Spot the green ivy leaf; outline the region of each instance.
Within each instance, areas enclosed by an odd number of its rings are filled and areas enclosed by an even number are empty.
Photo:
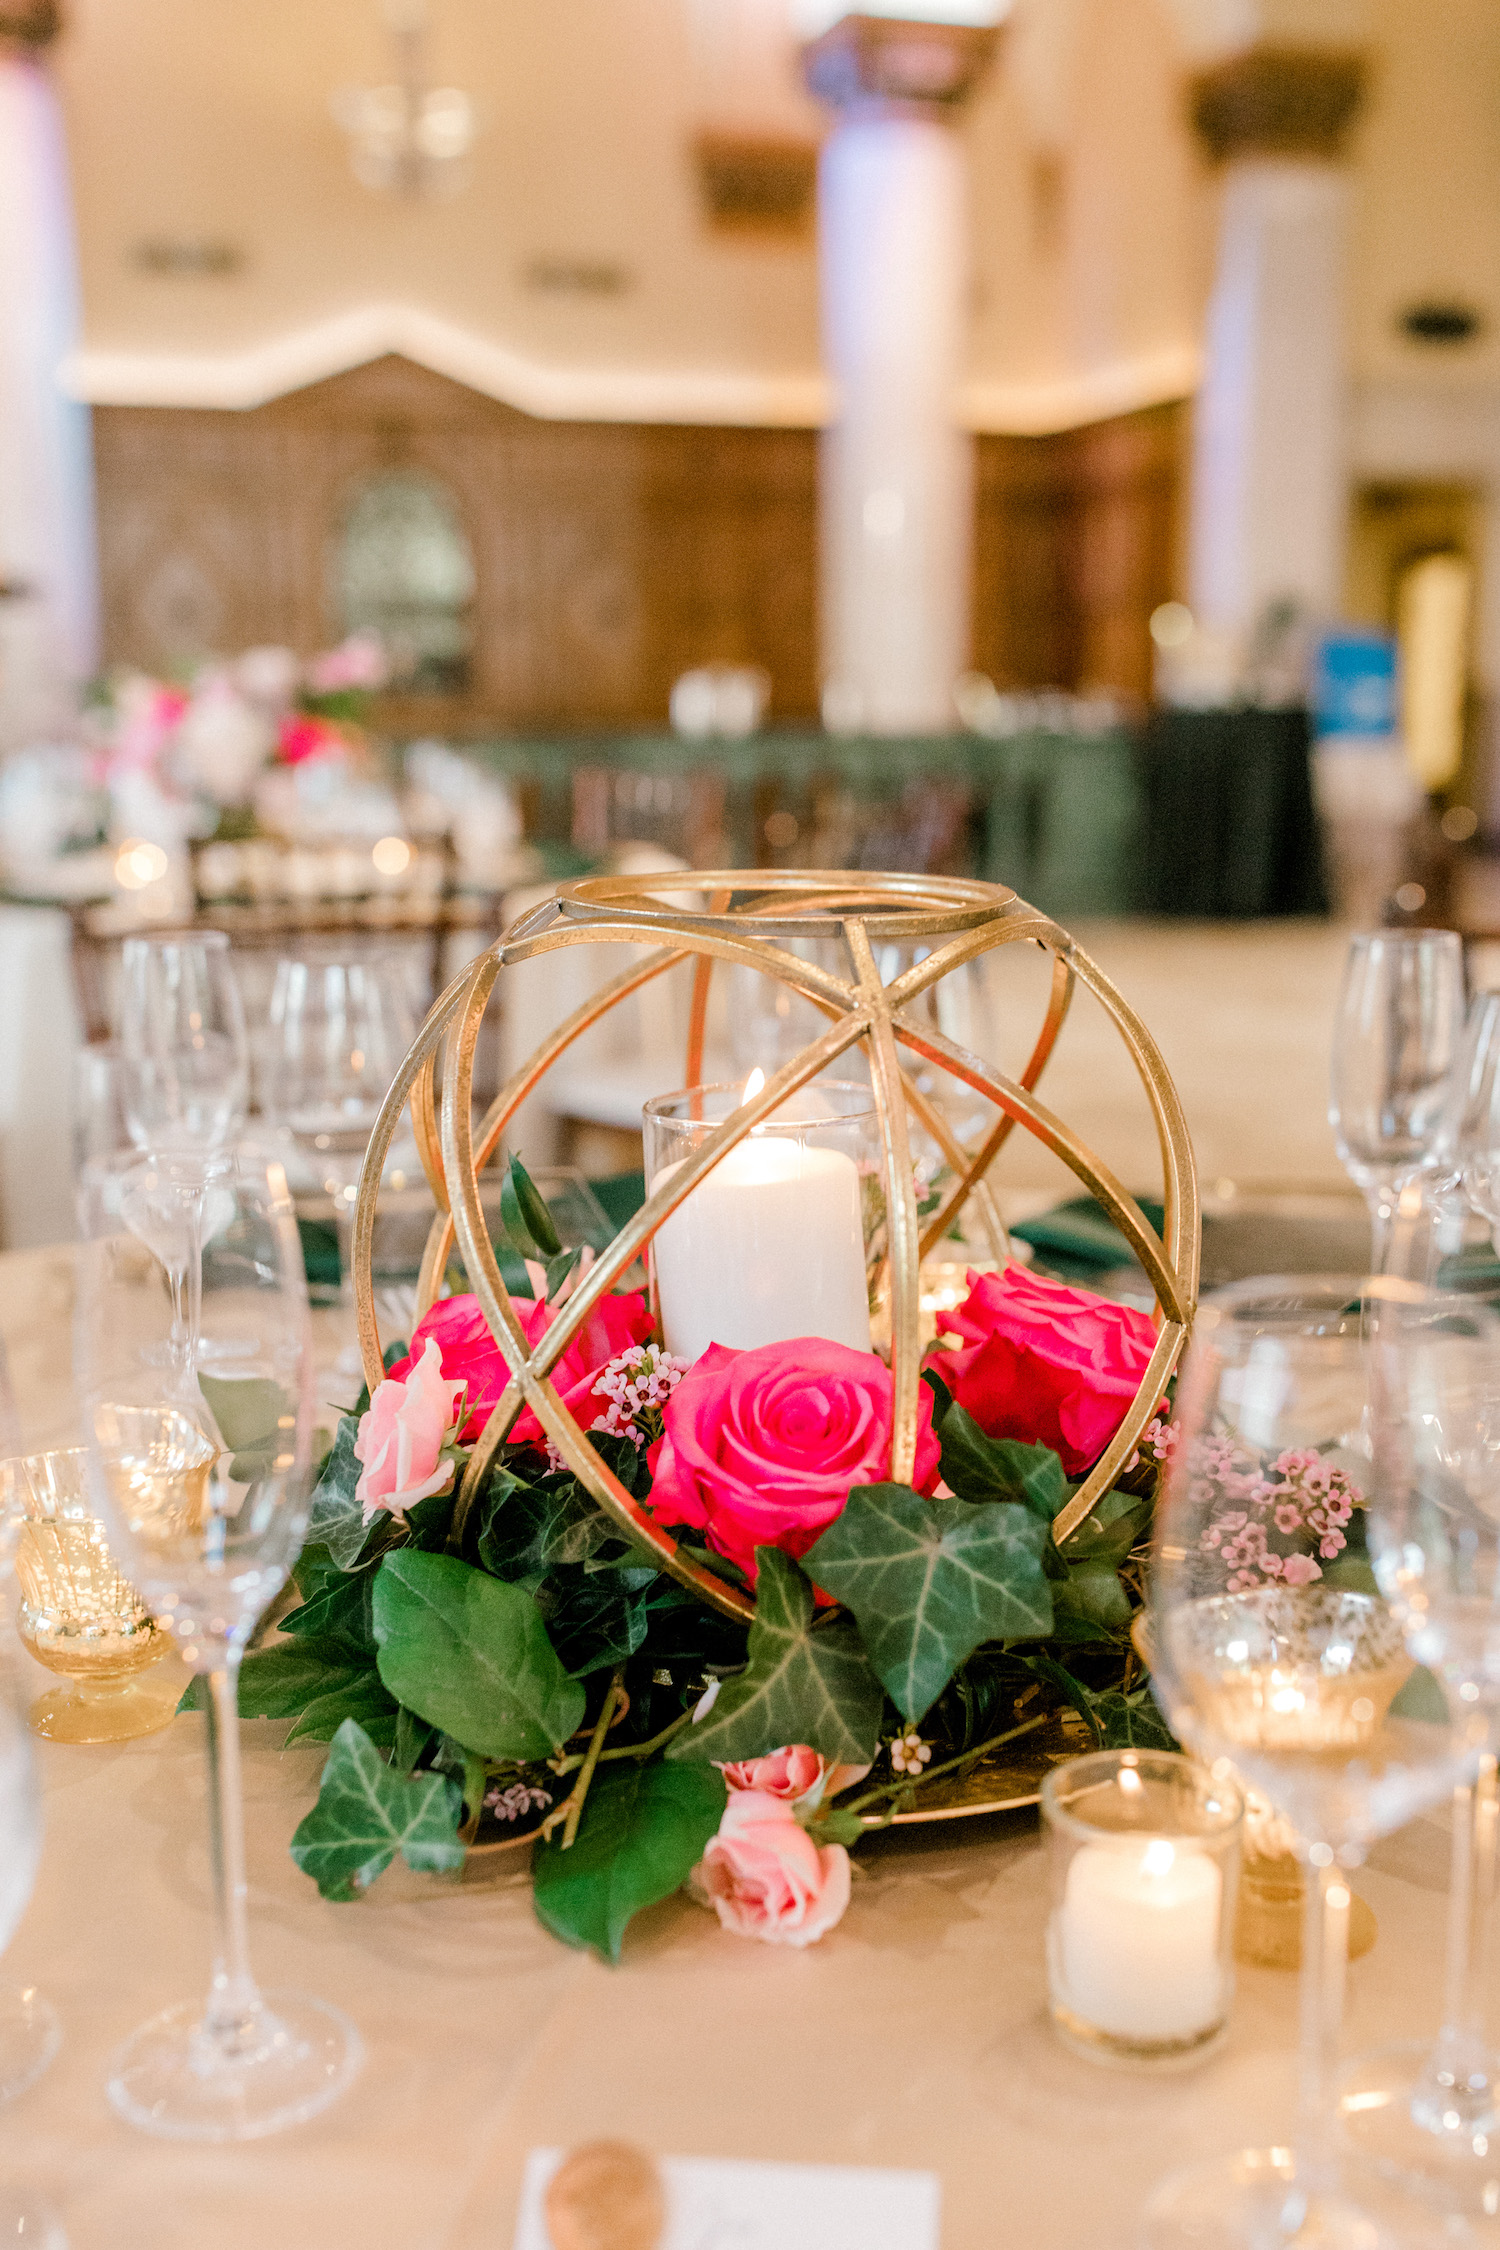
[[[383,1872],[398,1852],[415,1872],[441,1872],[462,1866],[467,1851],[457,1833],[462,1794],[455,1782],[434,1773],[406,1779],[391,1770],[361,1727],[351,1717],[338,1728],[321,1780],[318,1802],[297,1827],[290,1849],[296,1864],[315,1879],[324,1898],[351,1901]]]
[[[834,1808],[822,1808],[813,1819],[804,1823],[813,1842],[821,1848],[836,1843],[850,1849],[863,1840],[867,1832],[864,1822],[860,1815]]]
[[[1152,1512],[1151,1499],[1116,1488],[1106,1492],[1058,1550],[1069,1565],[1104,1560],[1115,1566],[1124,1562],[1149,1528]]]
[[[556,1566],[585,1563],[605,1548],[623,1546],[618,1528],[572,1477],[562,1477],[529,1484],[502,1467],[489,1478],[479,1510],[478,1554],[485,1569],[507,1581],[529,1576]]]
[[[1129,1629],[1133,1613],[1131,1602],[1114,1564],[1105,1558],[1070,1565],[1050,1584],[1054,1607],[1053,1633],[1057,1638],[1077,1643],[1104,1640]]]
[[[835,1614],[816,1621],[813,1587],[794,1562],[774,1548],[758,1548],[757,1613],[749,1632],[747,1670],[724,1683],[709,1715],[671,1742],[667,1758],[697,1762],[736,1760],[761,1755],[788,1744],[806,1744],[832,1762],[865,1763],[873,1758],[885,1700],[851,1619]]]
[[[844,1509],[803,1558],[811,1576],[853,1611],[868,1656],[897,1707],[909,1721],[920,1721],[959,1666],[983,1640],[1040,1639],[1053,1627],[1053,1603],[1040,1558],[1050,1532],[1031,1512],[1011,1504],[973,1503],[964,1499],[924,1499],[906,1484],[880,1484],[853,1490]]]
[[[941,1427],[941,1464],[943,1478],[954,1492],[969,1502],[1018,1502],[1049,1526],[1067,1501],[1069,1488],[1061,1460],[1050,1448],[988,1438],[963,1408],[955,1404],[946,1413]]]
[[[513,1156],[502,1182],[500,1204],[502,1221],[515,1246],[523,1255],[545,1260],[557,1257],[562,1247],[547,1204],[518,1157]]]
[[[374,1622],[381,1678],[398,1702],[452,1735],[469,1750],[497,1759],[529,1760],[556,1753],[584,1720],[585,1690],[569,1677],[553,1649],[533,1596],[448,1555],[426,1554],[407,1548],[388,1553],[381,1562],[374,1591]]]
[[[536,1596],[547,1624],[548,1635],[563,1666],[579,1679],[622,1662],[639,1652],[648,1631],[648,1599],[658,1574],[650,1566],[629,1565],[591,1573],[575,1568],[557,1569],[541,1585]]]
[[[1127,1694],[1119,1690],[1108,1690],[1093,1698],[1094,1710],[1103,1749],[1134,1748],[1174,1751],[1180,1747],[1157,1706],[1148,1683]]]
[[[372,1666],[377,1654],[373,1628],[372,1581],[371,1573],[343,1573],[334,1568],[314,1581],[317,1590],[281,1619],[277,1630],[293,1638],[328,1640],[347,1648],[352,1656]]]
[[[565,1851],[555,1835],[537,1848],[533,1863],[534,1901],[538,1917],[550,1932],[572,1945],[588,1945],[607,1961],[619,1960],[625,1928],[636,1913],[674,1892],[692,1871],[719,1825],[727,1795],[723,1776],[710,1766],[671,1766],[656,1759],[648,1762],[623,1761],[596,1771],[574,1844]]]
[[[286,1747],[299,1740],[332,1741],[345,1720],[358,1721],[370,1739],[383,1749],[390,1749],[395,1741],[400,1710],[372,1667],[344,1684],[333,1686],[309,1700],[295,1720],[286,1737]]]
[[[429,1747],[439,1736],[439,1730],[404,1707],[398,1708],[391,1761],[398,1772],[409,1773],[415,1769]]]
[[[353,1450],[358,1428],[357,1418],[352,1415],[341,1418],[334,1442],[313,1495],[308,1530],[308,1540],[326,1547],[337,1567],[348,1572],[357,1563],[370,1532],[354,1494],[362,1470]]]

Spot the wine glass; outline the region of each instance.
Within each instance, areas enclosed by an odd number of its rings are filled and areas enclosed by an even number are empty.
[[[142,1237],[161,1259],[171,1293],[174,1321],[168,1344],[179,1399],[191,1408],[200,1336],[199,1300],[205,1211],[210,1188],[247,1113],[249,1079],[247,1031],[227,938],[221,931],[189,935],[130,938],[123,947],[118,1014],[123,1112],[131,1139],[156,1167],[147,1207],[140,1211]]]
[[[352,1228],[358,1177],[371,1132],[387,1092],[415,1036],[414,1018],[398,963],[390,958],[309,952],[278,963],[271,1006],[271,1034],[265,1068],[264,1105],[312,1161],[333,1204],[338,1236],[342,1304],[352,1305]]]
[[[1358,2060],[1341,2081],[1341,2112],[1352,2144],[1406,2185],[1431,2188],[1474,2216],[1500,2212],[1500,2062],[1486,2038],[1486,1971],[1496,1860],[1496,1755],[1500,1745],[1500,1320],[1482,1303],[1404,1287],[1377,1301],[1372,1416],[1374,1468],[1367,1499],[1368,1542],[1376,1577],[1414,1657],[1437,1676],[1456,1705],[1470,1715],[1483,1749],[1477,1782],[1456,1792],[1444,2018],[1436,2043],[1403,2043]]]
[[[1386,1271],[1396,1193],[1404,1179],[1430,1164],[1463,1031],[1465,1006],[1462,946],[1457,933],[1445,929],[1366,932],[1351,939],[1336,1018],[1332,1056],[1330,1118],[1340,1159],[1366,1198],[1371,1213],[1373,1271]]]
[[[1294,1278],[1246,1282],[1202,1309],[1177,1401],[1178,1445],[1158,1516],[1150,1592],[1156,1685],[1172,1728],[1209,1765],[1223,1759],[1291,1825],[1304,1871],[1302,2106],[1296,2150],[1247,2151],[1167,2180],[1148,2204],[1143,2238],[1152,2250],[1289,2244],[1307,2250],[1372,2250],[1383,2239],[1373,2218],[1344,2194],[1337,2169],[1337,2116],[1329,2092],[1341,2018],[1351,1894],[1346,1871],[1359,1864],[1371,1843],[1446,1796],[1466,1767],[1463,1729],[1401,1699],[1414,1668],[1399,1622],[1358,1565],[1357,1546],[1368,1485],[1372,1352],[1361,1281]]]
[[[248,1959],[237,1696],[239,1664],[253,1625],[285,1581],[305,1535],[311,1483],[309,1318],[300,1243],[283,1167],[239,1153],[216,1182],[203,1258],[202,1322],[216,1355],[197,1370],[197,1405],[188,1412],[165,1369],[160,1343],[168,1316],[155,1275],[126,1224],[100,1198],[80,1258],[74,1353],[96,1501],[118,1560],[205,1683],[217,1930],[208,2002],[172,2007],[139,2030],[116,2058],[108,2090],[118,2112],[144,2130],[179,2139],[222,2141],[261,2137],[317,2113],[351,2081],[363,2055],[358,2035],[341,2012],[296,1992],[259,1993]]]

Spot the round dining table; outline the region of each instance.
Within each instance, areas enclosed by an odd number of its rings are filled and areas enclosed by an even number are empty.
[[[38,1742],[47,1824],[39,1875],[0,1977],[44,1992],[62,2021],[62,2046],[42,2078],[0,2114],[0,2177],[43,2189],[82,2250],[510,2250],[527,2152],[622,2136],[652,2154],[914,2169],[939,2180],[942,2250],[1129,2250],[1148,2190],[1174,2167],[1243,2145],[1288,2142],[1296,2115],[1296,1980],[1285,1972],[1241,1967],[1227,2044],[1197,2068],[1163,2076],[1099,2067],[1063,2047],[1046,2015],[1046,1857],[1034,1810],[894,1830],[858,1849],[849,1911],[824,1940],[800,1952],[736,1938],[684,1894],[639,1916],[615,1968],[559,1944],[534,1918],[525,1847],[477,1857],[460,1877],[415,1876],[396,1866],[357,1904],[328,1904],[289,1858],[288,1841],[315,1795],[324,1745],[281,1746],[285,1724],[243,1724],[250,1908],[255,1967],[264,1987],[294,1986],[338,2005],[359,2027],[367,2057],[354,2087],[317,2120],[268,2140],[237,2146],[184,2145],[148,2138],[115,2117],[105,2090],[111,2053],[141,2020],[207,1986],[211,1925],[203,1717],[189,1712],[145,1739],[95,1748]],[[1358,1880],[1380,1924],[1375,1948],[1350,1970],[1349,2050],[1436,2030],[1444,1945],[1446,1817],[1438,1812],[1382,1842]],[[73,1257],[65,1247],[0,1254],[0,1321],[26,1449],[77,1441],[70,1363]],[[1411,2242],[1468,2239],[1412,2219]]]

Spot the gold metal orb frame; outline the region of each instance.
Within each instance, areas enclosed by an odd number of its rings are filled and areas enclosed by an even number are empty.
[[[468,1458],[454,1521],[461,1526],[505,1437],[527,1405],[586,1490],[659,1565],[721,1612],[748,1621],[755,1603],[683,1550],[613,1475],[549,1382],[549,1373],[599,1300],[645,1251],[656,1231],[719,1160],[789,1097],[857,1045],[868,1055],[882,1156],[894,1406],[889,1468],[892,1481],[911,1481],[918,1429],[920,1264],[971,1199],[996,1259],[1008,1256],[1008,1238],[988,1180],[992,1163],[1017,1123],[1064,1161],[1115,1222],[1146,1272],[1157,1299],[1158,1340],[1133,1402],[1109,1447],[1055,1521],[1056,1538],[1065,1539],[1110,1487],[1154,1412],[1185,1341],[1196,1298],[1200,1229],[1195,1165],[1180,1103],[1159,1051],[1141,1020],[1061,927],[1000,885],[918,875],[746,870],[571,881],[465,968],[436,1001],[385,1099],[362,1170],[353,1225],[354,1278],[361,1354],[371,1390],[384,1373],[370,1265],[381,1170],[406,1103],[437,1210],[418,1277],[418,1318],[435,1301],[455,1239],[470,1283],[511,1372],[507,1388]],[[743,964],[779,980],[829,1018],[827,1028],[718,1125],[601,1252],[534,1349],[511,1308],[482,1211],[478,1179],[516,1113],[567,1049],[607,1011],[686,960],[695,962],[683,1084],[700,1084],[710,981],[715,963]],[[1076,980],[1095,994],[1121,1036],[1148,1097],[1161,1148],[1164,1216],[1161,1234],[1082,1139],[1034,1094],[1066,1016]],[[501,970],[564,946],[621,943],[655,947],[568,1016],[502,1089],[476,1132],[471,1111],[476,1042]],[[1029,1059],[1018,1080],[953,1043],[911,1006],[946,975],[1002,945],[1034,941],[1054,957],[1049,1006]],[[1001,1114],[981,1146],[969,1152],[899,1061],[904,1048],[990,1102]],[[908,1123],[914,1120],[941,1149],[952,1174],[925,1223],[919,1216]],[[785,938],[842,939],[851,974],[842,978],[786,950]],[[873,947],[888,943],[931,949],[886,986]]]

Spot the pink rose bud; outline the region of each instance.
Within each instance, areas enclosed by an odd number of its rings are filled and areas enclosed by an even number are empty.
[[[820,1849],[798,1823],[789,1804],[762,1790],[731,1789],[717,1835],[707,1844],[696,1880],[726,1930],[769,1943],[801,1947],[814,1943],[840,1920],[851,1896],[848,1852],[835,1844]]]
[[[959,1404],[988,1436],[1048,1446],[1058,1453],[1069,1476],[1080,1476],[1097,1459],[1120,1426],[1158,1341],[1151,1319],[1140,1311],[1009,1265],[999,1273],[969,1274],[970,1295],[954,1310],[939,1312],[936,1325],[961,1340],[962,1349],[937,1351],[929,1361]]]
[[[783,1802],[796,1804],[822,1790],[827,1768],[822,1755],[803,1745],[792,1745],[755,1759],[728,1763],[721,1768],[730,1791],[758,1790]]]
[[[379,1509],[398,1516],[416,1502],[445,1490],[453,1478],[455,1463],[443,1450],[452,1428],[456,1401],[465,1385],[444,1378],[438,1344],[429,1337],[420,1360],[404,1380],[389,1377],[377,1386],[368,1410],[360,1419],[353,1452],[364,1467],[355,1491],[367,1524]]]

